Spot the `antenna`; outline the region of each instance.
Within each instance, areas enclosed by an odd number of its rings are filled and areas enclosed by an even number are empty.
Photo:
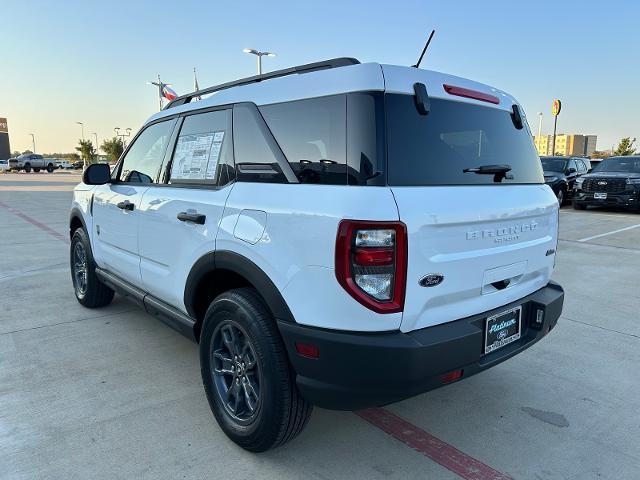
[[[435,32],[435,29],[433,29],[428,39],[416,64],[411,67],[418,68],[419,68],[421,62],[426,52],[427,48],[428,48],[433,37]]]

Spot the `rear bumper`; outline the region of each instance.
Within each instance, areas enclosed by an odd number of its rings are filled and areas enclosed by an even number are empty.
[[[342,410],[353,410],[392,403],[443,386],[442,375],[461,369],[465,378],[496,365],[528,348],[548,333],[555,325],[562,311],[564,292],[560,285],[550,282],[547,286],[515,302],[491,311],[463,319],[407,333],[395,332],[369,334],[333,331],[280,322],[279,327],[295,372],[298,388],[308,401],[323,408]],[[487,355],[483,355],[484,322],[487,317],[522,304],[522,337],[517,341]],[[314,345],[319,349],[319,359],[304,358],[296,352],[296,342]],[[534,325],[537,310],[544,310],[543,324],[538,329]]]
[[[619,208],[640,209],[640,190],[636,190],[634,191],[627,191],[620,193],[608,193],[606,199],[595,199],[593,193],[587,193],[580,191],[574,192],[573,201],[579,205],[590,206],[615,207]]]

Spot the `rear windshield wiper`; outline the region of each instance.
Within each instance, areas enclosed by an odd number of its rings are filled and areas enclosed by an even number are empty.
[[[512,170],[512,168],[509,164],[503,164],[501,165],[483,165],[478,167],[468,168],[463,169],[463,173],[490,174],[494,175],[494,182],[501,182],[503,178],[512,179],[514,176],[506,174]]]

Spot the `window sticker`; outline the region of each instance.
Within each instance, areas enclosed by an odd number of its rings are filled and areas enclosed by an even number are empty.
[[[224,139],[225,131],[217,131],[181,136],[178,138],[171,171],[171,180],[214,180],[219,157]]]

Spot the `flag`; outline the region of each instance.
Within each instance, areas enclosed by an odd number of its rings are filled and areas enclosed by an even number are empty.
[[[178,96],[176,92],[169,87],[168,85],[164,84],[162,87],[162,96],[168,100],[170,101],[174,99]]]

